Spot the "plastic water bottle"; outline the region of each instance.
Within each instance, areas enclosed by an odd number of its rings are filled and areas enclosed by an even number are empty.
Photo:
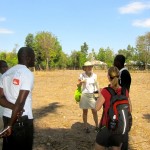
[[[110,122],[110,129],[115,130],[117,125],[116,119],[116,115],[114,115],[112,120]]]

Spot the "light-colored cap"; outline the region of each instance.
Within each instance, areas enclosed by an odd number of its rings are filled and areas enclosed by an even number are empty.
[[[93,66],[93,64],[89,61],[88,61],[84,63],[83,67],[89,66]]]

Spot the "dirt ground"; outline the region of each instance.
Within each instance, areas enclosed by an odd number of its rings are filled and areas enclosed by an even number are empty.
[[[74,92],[76,88],[77,79],[82,70],[77,71],[73,71],[63,70],[59,71],[41,72],[35,72],[35,83],[33,93],[33,107],[35,130],[34,146],[33,150],[93,150],[96,134],[94,131],[94,123],[91,112],[89,109],[88,117],[88,121],[91,132],[88,134],[84,133],[83,129],[82,118],[82,112],[78,105],[74,99]],[[150,73],[138,72],[131,72],[132,80],[130,95],[133,107],[133,124],[132,128],[130,132],[130,138],[129,142],[130,146],[130,150],[149,150],[150,148],[150,104],[149,106],[150,98]],[[97,73],[100,84],[100,88],[108,85],[108,82],[105,71],[96,70],[93,72]],[[98,113],[100,120],[101,114],[101,110]]]

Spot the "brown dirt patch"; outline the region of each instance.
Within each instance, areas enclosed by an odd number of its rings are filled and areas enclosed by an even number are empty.
[[[88,118],[89,125],[92,133],[85,134],[82,129],[82,111],[79,109],[78,104],[75,103],[73,95],[75,90],[78,77],[82,70],[76,71],[60,70],[55,71],[47,72],[35,72],[35,83],[33,93],[33,110],[35,121],[35,131],[34,150],[93,150],[93,146],[95,141],[96,134],[94,131],[94,122],[92,116],[91,111],[89,111]],[[129,140],[131,150],[146,150],[150,149],[150,111],[149,113],[150,107],[149,103],[150,101],[150,73],[142,73],[131,73],[132,77],[132,82],[130,94],[131,99],[133,107],[133,126],[130,133],[130,142]],[[98,76],[101,87],[107,86],[108,82],[105,71],[95,70]],[[99,111],[99,120],[101,116],[101,111]]]

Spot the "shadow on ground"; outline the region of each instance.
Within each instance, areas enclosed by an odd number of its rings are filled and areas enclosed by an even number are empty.
[[[37,129],[36,138],[35,145],[39,144],[38,145],[38,147],[35,147],[34,150],[93,150],[93,147],[95,140],[96,133],[94,133],[94,129],[92,132],[93,127],[92,126],[90,127],[91,131],[91,133],[84,133],[82,129],[81,128],[82,124],[78,122],[74,124],[73,124],[71,128],[72,129],[65,129],[61,128],[57,129]]]
[[[95,127],[91,125],[88,125],[91,132],[89,133],[85,133],[83,129],[83,124],[80,122],[76,122],[72,124],[71,128],[42,128],[36,127],[35,133],[34,148],[33,150],[94,150],[94,146],[96,135],[97,133],[94,131]],[[57,113],[57,109],[63,106],[56,102],[54,103],[52,103],[46,107],[41,107],[43,108],[34,110],[34,114],[36,119],[40,119],[40,118],[45,116],[50,113],[58,114]],[[60,125],[61,127],[61,123],[60,121]],[[133,149],[131,148],[130,148],[131,150]],[[59,124],[59,119],[58,122]]]
[[[64,105],[60,105],[58,102],[54,102],[52,103],[47,106],[37,109],[35,109],[33,110],[34,118],[38,119],[43,117],[50,113],[56,113],[56,110]]]
[[[93,146],[95,141],[96,133],[94,130],[94,126],[90,125],[88,125],[91,132],[89,133],[85,133],[85,131],[83,129],[83,124],[79,122],[74,122],[76,123],[72,124],[71,128],[42,128],[36,127],[35,132],[34,146],[34,150],[93,150]],[[61,103],[55,102],[54,102],[45,107],[43,107],[39,109],[34,109],[33,111],[34,115],[37,120],[51,113],[58,115],[57,114],[57,110],[61,107],[63,107],[64,106],[59,104]],[[60,123],[60,127],[62,127],[61,124],[61,120]],[[59,120],[58,118],[58,122],[59,124]]]
[[[94,150],[94,146],[96,134],[97,134],[94,130],[95,127],[91,125],[88,125],[90,129],[91,132],[89,133],[85,133],[83,129],[83,124],[80,122],[74,122],[76,123],[72,124],[71,128],[40,128],[36,127],[35,132],[34,145],[33,150]],[[43,107],[39,109],[34,109],[33,111],[35,118],[35,119],[39,119],[43,117],[44,117],[50,113],[57,114],[57,109],[63,106],[64,105],[60,105],[58,102],[54,102],[45,107]],[[145,115],[146,120],[147,119],[150,119],[150,115]],[[0,148],[2,143],[2,138],[0,141]],[[130,145],[130,150],[134,150],[133,149]]]
[[[143,114],[143,118],[148,120],[149,123],[150,121],[150,114]]]

